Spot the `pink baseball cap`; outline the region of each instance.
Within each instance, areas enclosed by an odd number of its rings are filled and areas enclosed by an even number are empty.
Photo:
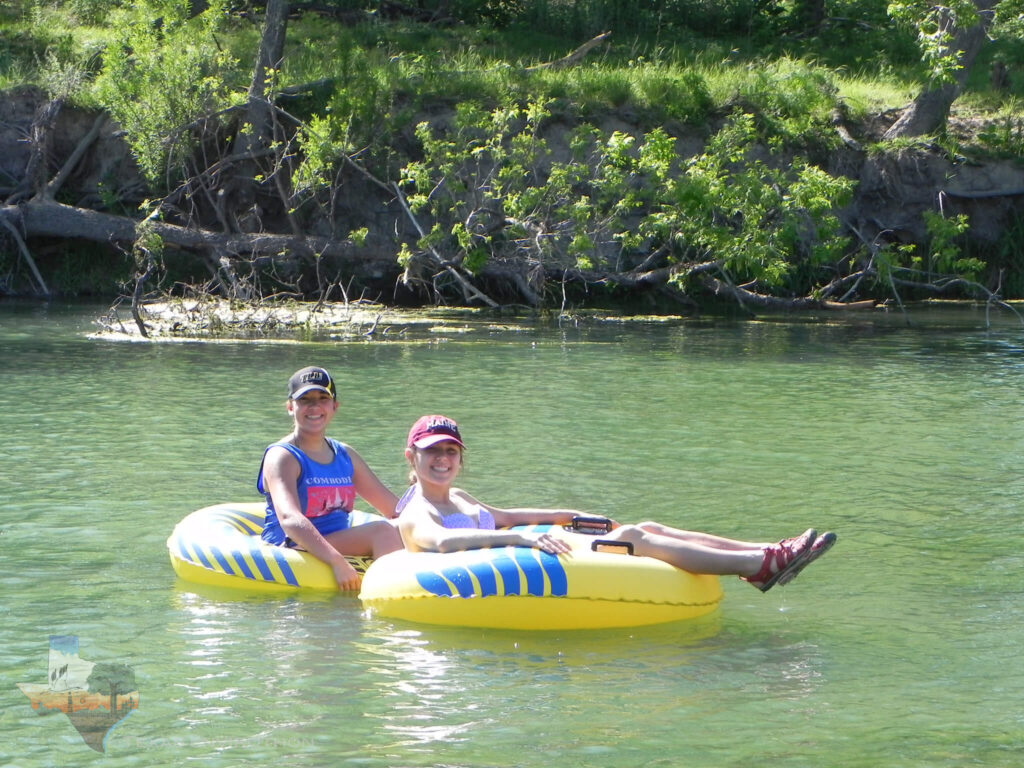
[[[410,430],[407,442],[407,447],[426,448],[444,441],[452,441],[465,448],[456,421],[441,415],[426,415],[417,420]]]

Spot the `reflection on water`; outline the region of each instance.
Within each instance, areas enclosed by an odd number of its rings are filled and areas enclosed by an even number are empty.
[[[90,313],[0,307],[0,499],[1,586],[0,663],[9,680],[30,680],[45,663],[50,634],[77,635],[96,661],[123,660],[136,670],[140,707],[108,740],[104,761],[116,766],[242,765],[479,766],[795,765],[912,766],[1012,765],[1024,746],[1024,724],[1015,714],[1024,671],[1016,661],[1024,636],[1018,511],[1024,503],[1024,483],[1016,466],[1024,441],[1019,395],[1024,385],[1022,332],[1006,323],[987,331],[970,319],[907,327],[904,322],[690,322],[654,327],[578,326],[422,344],[228,345],[104,344],[85,340]],[[254,475],[263,447],[288,431],[282,383],[288,372],[311,362],[327,365],[345,382],[334,435],[352,444],[395,489],[404,484],[403,440],[409,424],[424,412],[452,412],[470,444],[464,486],[493,503],[572,506],[630,521],[648,519],[745,538],[784,537],[812,526],[840,531],[836,549],[792,584],[764,595],[735,579],[723,579],[726,595],[719,611],[703,620],[633,630],[539,633],[417,627],[369,616],[350,595],[254,596],[184,584],[172,574],[164,542],[177,520],[210,502],[255,500]],[[7,763],[27,768],[81,763],[82,741],[55,718],[36,717],[12,683],[2,717]]]

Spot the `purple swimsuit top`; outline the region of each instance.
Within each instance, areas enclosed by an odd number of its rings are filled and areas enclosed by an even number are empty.
[[[463,512],[456,512],[441,516],[441,525],[447,529],[467,529],[496,530],[495,522],[491,513],[483,507],[479,507],[479,522]],[[415,495],[418,485],[413,483],[405,492],[399,500],[396,506],[396,515],[400,514],[405,507]]]
[[[495,530],[495,523],[493,517],[490,512],[482,507],[479,507],[479,524],[473,517],[461,512],[455,512],[441,517],[441,524],[447,529],[468,529]]]

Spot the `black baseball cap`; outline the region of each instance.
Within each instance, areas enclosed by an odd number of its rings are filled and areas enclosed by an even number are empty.
[[[334,381],[330,374],[323,368],[312,366],[296,371],[290,378],[288,388],[288,399],[297,399],[308,392],[316,390],[325,392],[336,400],[336,389]]]

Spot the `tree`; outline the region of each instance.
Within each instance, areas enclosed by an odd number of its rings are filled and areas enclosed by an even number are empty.
[[[134,692],[137,688],[133,669],[125,664],[117,663],[96,663],[93,668],[86,682],[87,689],[91,692],[97,692],[108,693],[110,697],[109,711],[114,714],[117,710],[117,695]]]
[[[933,134],[945,126],[953,103],[961,93],[977,57],[986,41],[1000,0],[950,0],[948,5],[934,4],[926,0],[898,0],[890,6],[890,14],[897,19],[916,26],[923,60],[929,69],[928,82],[915,99],[885,134],[886,139]]]
[[[233,191],[236,199],[232,202],[235,222],[241,217],[252,229],[253,217],[244,218],[244,211],[257,204],[258,180],[272,178],[279,184],[284,184],[286,179],[277,176],[282,158],[271,150],[275,140],[275,109],[272,96],[277,71],[283,62],[289,7],[288,0],[268,0],[264,25],[245,105],[245,117],[236,136],[237,169],[233,177],[237,182]],[[292,222],[293,232],[297,234],[300,229]],[[271,163],[262,162],[268,155]]]
[[[404,253],[405,279],[441,297],[447,287],[466,292],[465,280],[452,281],[463,269],[476,277],[510,276],[525,303],[543,304],[545,290],[570,283],[656,290],[688,304],[691,292],[703,290],[754,305],[788,307],[816,305],[816,298],[792,300],[793,292],[805,290],[802,277],[840,259],[848,243],[833,211],[849,200],[853,185],[848,179],[831,176],[800,158],[775,157],[772,163],[760,159],[754,116],[736,112],[696,158],[680,157],[675,140],[660,128],[639,138],[617,131],[609,134],[581,125],[570,137],[572,160],[556,162],[540,127],[551,117],[545,104],[535,102],[522,109],[509,103],[486,113],[473,104],[461,103],[451,132],[442,132],[423,122],[416,131],[424,147],[424,161],[410,163],[403,169],[409,214],[423,219],[418,249]]]

